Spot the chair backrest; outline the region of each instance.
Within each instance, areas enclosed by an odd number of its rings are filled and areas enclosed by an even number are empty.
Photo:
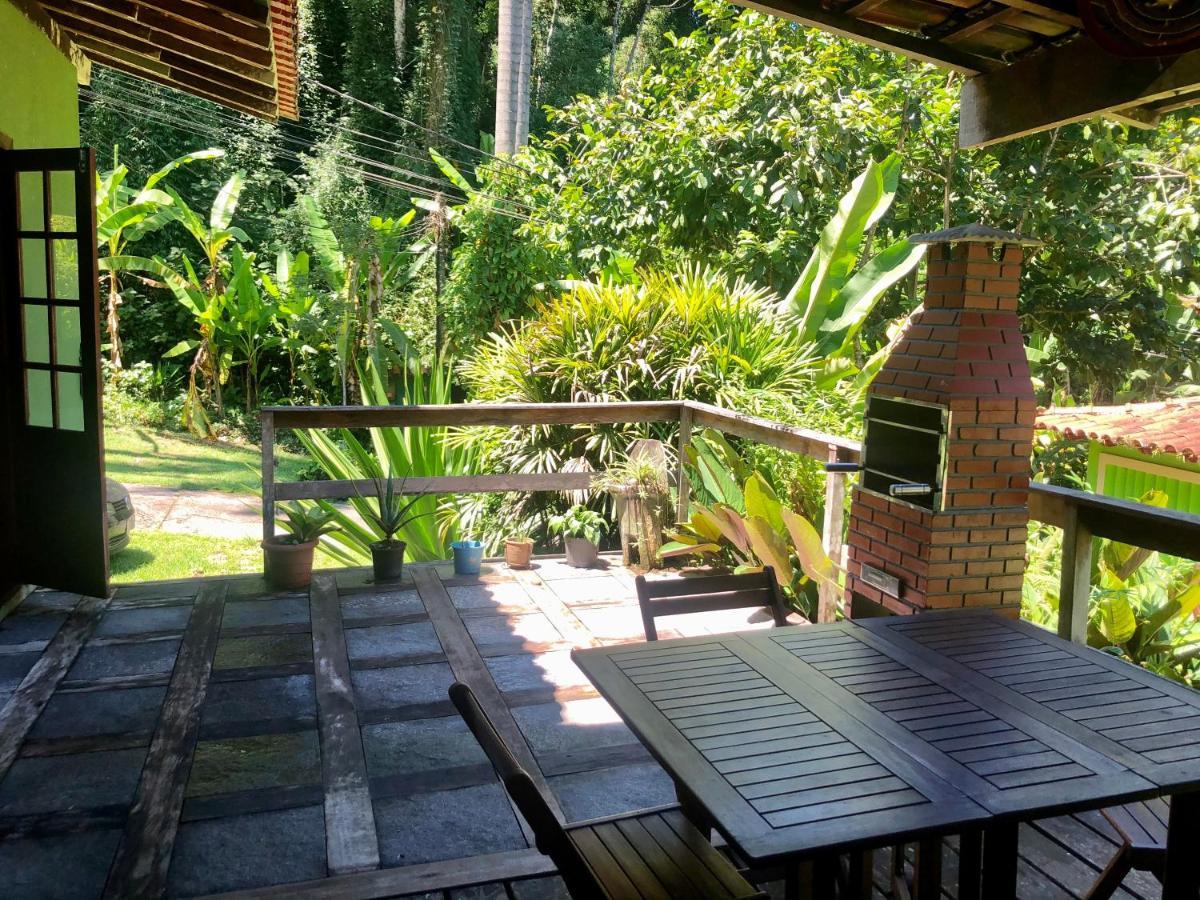
[[[513,801],[534,832],[538,849],[552,859],[566,882],[573,897],[596,896],[596,882],[591,876],[589,866],[569,839],[563,826],[529,775],[521,766],[478,701],[470,687],[462,682],[455,682],[449,689],[450,699],[488,757]]]
[[[773,568],[768,566],[760,572],[735,575],[724,575],[689,577],[651,581],[640,575],[636,578],[636,586],[646,640],[653,641],[659,639],[654,619],[659,616],[757,607],[769,609],[777,626],[787,626],[788,608],[776,578]]]

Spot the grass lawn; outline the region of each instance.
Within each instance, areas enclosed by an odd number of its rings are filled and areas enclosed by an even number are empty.
[[[112,582],[117,584],[164,580],[174,580],[194,577],[257,573],[262,571],[262,553],[258,540],[251,538],[223,538],[145,530],[134,530],[128,548],[110,559]],[[341,564],[318,550],[315,566],[321,568],[335,567]]]
[[[119,583],[182,579],[192,577],[261,572],[262,554],[258,541],[252,538],[232,539],[153,531],[136,531],[132,533],[130,545],[122,552],[112,557],[110,562],[112,582]]]
[[[106,468],[108,476],[122,483],[241,493],[257,493],[261,484],[259,450],[255,447],[199,440],[180,433],[166,433],[138,427],[114,426],[105,431]],[[309,463],[306,457],[277,449],[276,479],[280,481],[296,480]]]

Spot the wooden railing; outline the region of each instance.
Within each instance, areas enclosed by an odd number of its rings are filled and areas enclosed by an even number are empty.
[[[371,481],[309,481],[277,483],[274,476],[274,437],[277,429],[460,426],[503,426],[657,423],[678,423],[678,461],[673,477],[678,489],[678,517],[687,518],[689,487],[682,461],[693,430],[705,427],[809,457],[820,462],[859,462],[861,446],[858,442],[690,401],[548,404],[465,404],[432,406],[346,407],[271,407],[262,409],[263,539],[273,536],[276,501],[308,499],[343,499],[375,490]],[[1030,488],[1030,518],[1064,529],[1058,633],[1081,643],[1086,637],[1093,538],[1103,537],[1181,557],[1200,560],[1200,517],[1049,485],[1035,484]],[[446,476],[406,479],[407,493],[458,493],[568,491],[588,489],[599,473],[561,472]],[[825,483],[825,510],[821,529],[825,551],[836,560],[842,557],[845,492],[844,474],[827,473]],[[833,620],[838,600],[835,590],[825,587],[819,596],[818,621]]]
[[[275,432],[281,429],[355,428],[384,427],[587,425],[601,424],[678,423],[677,461],[674,476],[678,497],[677,515],[687,518],[689,487],[683,461],[693,428],[710,428],[805,456],[821,462],[857,462],[861,450],[858,442],[690,401],[546,404],[464,404],[428,406],[352,407],[269,407],[262,410],[262,476],[264,541],[273,536],[276,502],[291,500],[343,499],[373,492],[373,481],[306,481],[279,483],[275,480],[274,452]],[[463,493],[569,491],[588,489],[600,472],[558,472],[466,475],[408,478],[403,486],[406,493]],[[825,551],[836,560],[842,553],[845,494],[843,473],[826,474],[825,511],[822,532]],[[834,589],[824,587],[819,598],[818,621],[833,621],[838,600]]]

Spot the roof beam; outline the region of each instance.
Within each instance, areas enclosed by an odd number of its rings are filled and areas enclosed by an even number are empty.
[[[968,75],[974,75],[995,68],[998,64],[992,61],[911,33],[895,30],[823,8],[819,0],[733,0],[738,5],[782,17],[863,43]]]
[[[1126,121],[1136,118],[1142,127],[1154,124],[1133,112],[1139,107],[1187,94],[1200,88],[1200,50],[1165,59],[1118,58],[1105,52],[1089,38],[1081,37],[1065,46],[1042,50],[1006,68],[970,78],[962,88],[959,139],[962,147],[979,147],[1110,113]]]
[[[205,83],[198,79],[189,78],[185,80],[172,72],[167,65],[148,60],[131,53],[117,56],[98,48],[88,48],[88,54],[97,63],[167,87],[186,92],[261,119],[274,120],[278,117],[275,103],[232,97],[225,86]]]

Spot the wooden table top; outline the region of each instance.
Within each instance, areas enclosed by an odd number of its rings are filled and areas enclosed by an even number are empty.
[[[989,614],[966,613],[927,613],[918,618],[880,618],[859,621],[863,629],[905,652],[932,659],[943,676],[970,685],[1094,749],[1157,785],[1164,794],[1200,788],[1200,692],[1152,673],[1109,654],[1065,641],[1034,625]]]
[[[981,676],[957,660],[945,661],[940,648],[956,646],[953,622],[923,633],[893,632],[874,623],[910,620],[878,619],[868,627],[848,622],[573,651],[574,660],[666,770],[694,796],[737,850],[754,862],[885,844],[896,838],[959,831],[1003,819],[1024,818],[1108,805],[1159,794],[1159,783],[1054,716],[1037,713],[1035,703],[1004,688],[986,689]],[[972,616],[986,643],[1011,624],[997,618]],[[935,649],[919,641],[945,641]]]

